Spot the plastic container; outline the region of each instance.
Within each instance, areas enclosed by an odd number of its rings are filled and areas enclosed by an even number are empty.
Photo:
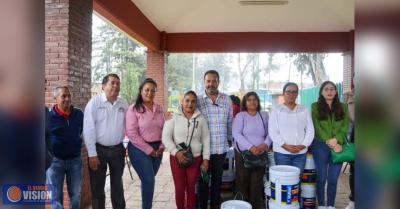
[[[301,187],[301,208],[304,209],[315,209],[316,207],[316,185],[304,184],[302,182]]]
[[[272,166],[269,171],[271,186],[271,196],[269,202],[269,209],[300,209],[299,198],[299,193],[300,171],[297,167],[291,166],[279,165],[277,166]]]
[[[314,160],[312,154],[308,153],[307,154],[305,168],[304,167],[302,178],[301,180],[302,184],[315,184],[316,182],[316,170]]]
[[[252,209],[252,205],[247,202],[239,200],[230,200],[223,202],[221,205],[221,209]]]

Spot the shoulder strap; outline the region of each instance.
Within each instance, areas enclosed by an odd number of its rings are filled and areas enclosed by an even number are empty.
[[[175,116],[173,116],[170,120],[173,124],[172,125],[174,131],[175,128]],[[174,137],[174,132],[172,132],[172,139],[176,146],[176,143]]]
[[[264,129],[265,135],[267,135],[266,127],[265,126],[263,118],[260,112],[258,112],[262,121],[262,122]]]
[[[190,144],[192,140],[195,128],[196,128],[196,118],[194,118],[192,131],[189,142],[187,146],[190,147]]]

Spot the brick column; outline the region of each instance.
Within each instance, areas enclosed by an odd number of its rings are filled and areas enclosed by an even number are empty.
[[[354,68],[353,53],[351,52],[345,52],[347,53],[343,53],[343,94],[352,90],[352,86],[354,74]]]
[[[156,103],[162,105],[165,109],[166,110],[168,106],[168,96],[167,75],[166,71],[167,65],[167,56],[165,52],[164,52],[147,51],[147,64],[146,77],[152,78],[157,82],[157,86],[158,86],[156,95],[155,100]]]
[[[45,102],[47,106],[52,106],[55,102],[52,92],[53,88],[60,85],[64,85],[69,86],[72,94],[72,103],[77,107],[83,109],[91,96],[90,88],[91,84],[91,58],[92,22],[93,0],[45,0],[45,7],[45,77],[46,79]],[[90,192],[87,159],[87,152],[85,148],[82,149],[83,171],[81,198],[81,208],[87,207],[90,203]],[[64,186],[64,208],[68,208],[69,204],[66,188]]]

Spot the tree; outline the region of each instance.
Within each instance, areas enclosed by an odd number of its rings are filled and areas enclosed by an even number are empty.
[[[301,82],[300,83],[300,89],[303,89],[303,74],[305,73],[309,73],[309,59],[307,55],[305,54],[300,54],[296,56],[296,55],[291,54],[290,58],[294,58],[293,62],[297,69],[300,73],[300,78]]]
[[[121,91],[120,93],[123,98],[130,103],[134,102],[138,93],[138,90],[139,84],[144,78],[145,77],[143,69],[138,69],[134,64],[130,63],[128,63],[127,69],[122,76]]]
[[[328,79],[328,77],[326,73],[325,67],[323,62],[326,57],[326,54],[313,54],[309,55],[310,59],[310,63],[312,67],[313,77],[314,75],[316,84],[320,84],[324,81]]]
[[[246,92],[245,85],[245,81],[247,74],[248,76],[247,72],[250,71],[254,70],[256,62],[256,58],[258,57],[258,54],[254,53],[246,53],[244,57],[241,56],[241,52],[237,54],[238,70],[239,74],[240,86],[239,90],[241,94],[244,94],[245,90]]]
[[[119,31],[113,26],[106,23],[104,23],[98,27],[98,33],[93,33],[93,37],[92,70],[92,82],[99,83],[106,74],[113,73],[117,73],[121,79],[121,96],[129,102],[133,102],[133,100],[136,96],[138,92],[139,81],[144,77],[145,63],[145,56],[143,48],[141,47],[135,42],[124,34]]]
[[[195,78],[198,78],[195,80],[196,84],[196,91],[200,91],[204,89],[204,84],[203,77],[205,72],[209,70],[215,70],[219,72],[220,78],[220,90],[224,92],[228,89],[228,85],[231,77],[230,68],[227,64],[231,61],[231,57],[228,54],[224,53],[210,53],[208,54],[196,54],[197,59],[196,66]]]
[[[262,72],[262,68],[260,68],[259,56],[258,52],[257,54],[253,54],[255,55],[253,61],[251,70],[251,74],[252,80],[251,89],[255,90],[258,89],[259,89],[260,73]]]
[[[186,54],[170,54],[168,57],[167,71],[168,70],[167,76],[168,84],[169,86],[175,88],[172,90],[180,91],[178,92],[183,92],[192,88],[192,77],[193,70],[192,72],[193,64],[193,58],[192,54],[184,53]]]
[[[293,54],[294,59],[293,62],[297,69],[301,74],[301,79],[302,79],[304,72],[306,75],[310,75],[313,81],[314,85],[318,85],[322,83],[323,81],[328,79],[325,68],[323,62],[326,56],[326,54],[313,54],[303,53]]]
[[[268,74],[268,80],[267,89],[270,90],[271,73],[272,72],[279,70],[279,66],[278,65],[274,63],[274,58],[275,54],[271,53],[269,54],[268,55],[268,63],[265,69],[265,73]]]

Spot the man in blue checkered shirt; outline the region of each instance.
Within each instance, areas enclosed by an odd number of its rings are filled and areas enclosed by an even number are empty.
[[[219,75],[217,71],[213,70],[208,70],[204,76],[204,81],[205,91],[201,94],[198,95],[197,106],[208,122],[210,131],[210,157],[208,173],[211,175],[211,184],[209,189],[209,184],[200,180],[199,185],[199,201],[201,209],[206,209],[209,195],[208,195],[210,191],[210,209],[219,209],[221,200],[220,193],[220,189],[222,181],[223,167],[227,151],[232,141],[232,129],[233,113],[229,96],[218,91],[219,81]]]

